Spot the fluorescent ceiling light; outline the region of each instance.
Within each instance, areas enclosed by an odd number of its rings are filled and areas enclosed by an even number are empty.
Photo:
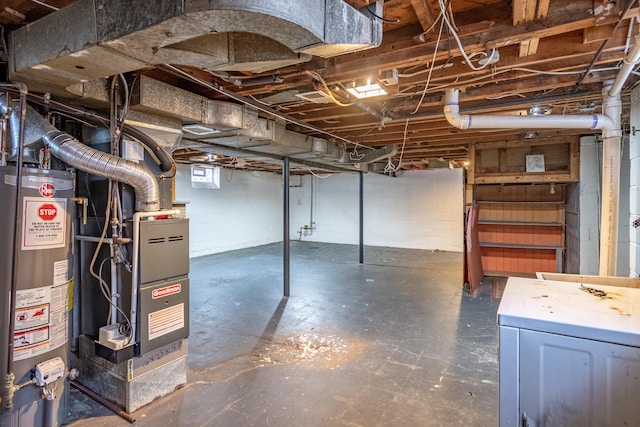
[[[387,94],[386,90],[380,84],[376,82],[372,83],[368,80],[366,85],[356,86],[347,88],[347,91],[353,95],[358,98],[366,98],[378,96],[385,95]]]
[[[214,134],[221,132],[212,128],[197,124],[190,124],[188,125],[183,125],[182,130],[197,136],[202,136]]]

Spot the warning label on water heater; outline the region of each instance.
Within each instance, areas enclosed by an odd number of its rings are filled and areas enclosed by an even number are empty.
[[[64,345],[67,341],[67,284],[65,284],[16,291],[16,308],[14,314],[15,327],[14,334],[14,361],[21,360],[45,353]]]
[[[58,248],[65,246],[66,228],[66,199],[60,199],[36,197],[24,197],[23,216],[22,250],[32,250]]]

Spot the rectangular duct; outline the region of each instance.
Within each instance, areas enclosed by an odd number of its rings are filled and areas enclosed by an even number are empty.
[[[381,42],[382,23],[356,10],[341,0],[283,2],[279,0],[262,0],[258,2],[246,0],[161,0],[154,2],[151,8],[146,0],[79,0],[9,34],[9,73],[11,81],[25,83],[32,91],[45,92],[69,98],[68,86],[166,63],[185,65],[203,69],[220,70],[261,71],[278,68],[285,63],[297,63],[309,60],[309,55],[328,57],[377,46]],[[235,34],[250,34],[257,40],[269,39],[256,49],[247,49],[247,43],[237,40]],[[203,45],[211,55],[203,55]],[[376,6],[380,7],[382,0],[377,0]]]
[[[208,100],[202,96],[194,94],[176,87],[141,75],[137,80],[131,92],[130,108],[134,110],[146,113],[166,116],[175,118],[180,120],[184,123],[203,123]]]

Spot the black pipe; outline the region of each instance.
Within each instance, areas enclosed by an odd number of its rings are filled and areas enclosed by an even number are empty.
[[[20,118],[18,148],[16,163],[16,200],[14,210],[13,248],[12,259],[12,269],[10,289],[10,304],[8,313],[4,313],[8,318],[8,338],[6,370],[7,377],[13,376],[13,356],[15,319],[16,295],[18,284],[18,260],[20,252],[21,242],[20,232],[22,223],[21,219],[22,211],[22,189],[23,161],[24,129],[27,103],[26,101],[27,87],[21,84],[9,85],[18,88],[20,92]],[[10,406],[13,402],[5,402]],[[8,101],[8,106],[12,105]],[[0,85],[1,88],[6,85]]]
[[[289,198],[289,158],[285,156],[283,159],[283,167],[282,171],[283,179],[283,284],[284,290],[283,295],[286,297],[290,296],[290,242],[289,229],[290,225]]]
[[[310,190],[311,195],[310,200],[310,219],[309,226],[311,230],[312,234],[315,227],[314,226],[314,211],[313,213],[314,205],[314,180],[315,176],[311,174],[310,183]]]
[[[157,159],[160,170],[164,172],[172,172],[168,178],[175,176],[176,166],[175,161],[170,153],[167,152],[162,146],[157,143],[157,141],[135,127],[125,124],[123,127],[124,133],[129,135],[135,138],[150,149],[153,152]]]
[[[364,259],[364,227],[363,223],[364,219],[364,174],[362,170],[359,173],[359,263],[363,265]]]
[[[125,420],[130,423],[134,423],[136,419],[117,406],[103,398],[103,397],[97,394],[83,385],[74,381],[70,381],[70,385],[83,393],[97,402],[101,404]]]

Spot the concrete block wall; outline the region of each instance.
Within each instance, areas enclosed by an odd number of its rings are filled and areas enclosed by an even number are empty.
[[[220,189],[207,189],[191,188],[190,165],[178,165],[175,188],[176,192],[176,201],[186,202],[187,216],[190,220],[190,256],[194,257],[282,241],[282,181],[280,175],[262,172],[248,172],[236,170],[221,170]]]
[[[567,185],[565,212],[565,258],[564,273],[576,274],[580,272],[580,212],[579,207],[580,187],[580,183],[571,183]]]
[[[596,141],[595,136],[581,137],[580,148],[580,195],[579,199],[580,245],[580,274],[591,275],[599,275],[599,254],[601,189],[601,147]]]

